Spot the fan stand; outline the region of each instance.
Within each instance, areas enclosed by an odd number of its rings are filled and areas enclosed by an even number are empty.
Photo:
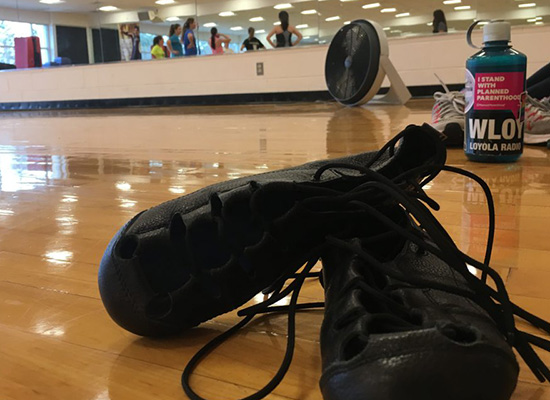
[[[382,55],[380,58],[380,67],[385,73],[390,82],[390,89],[385,95],[377,95],[366,104],[381,104],[400,105],[404,105],[412,96],[410,92],[387,55]]]

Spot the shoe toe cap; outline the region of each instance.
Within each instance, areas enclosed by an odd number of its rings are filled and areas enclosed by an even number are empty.
[[[321,380],[321,389],[325,400],[362,400],[366,398],[370,400],[461,400],[465,399],[476,400],[508,400],[515,388],[518,374],[518,367],[512,352],[479,341],[474,343],[459,342],[453,339],[446,343],[444,338],[439,337],[434,341],[426,341],[427,345],[416,349],[410,347],[397,351],[393,344],[387,347],[388,356],[384,356],[385,350],[378,350],[374,357],[365,352],[350,360],[326,371]]]
[[[152,290],[141,269],[139,259],[135,253],[139,243],[138,237],[128,233],[129,228],[138,216],[120,230],[111,241],[105,252],[100,265],[98,276],[99,291],[104,305],[111,318],[124,329],[141,336],[160,336],[174,333],[175,329],[173,325],[164,323],[151,312],[151,307],[159,303],[159,296]]]

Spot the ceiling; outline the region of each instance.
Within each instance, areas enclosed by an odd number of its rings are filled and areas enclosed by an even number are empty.
[[[515,23],[528,23],[527,19],[539,16],[549,16],[538,22],[550,22],[550,0],[464,0],[459,4],[445,5],[442,0],[420,0],[413,2],[409,0],[313,0],[311,1],[290,1],[292,8],[287,9],[291,17],[291,24],[296,25],[307,24],[308,28],[301,29],[305,35],[318,39],[331,36],[347,21],[360,18],[371,19],[386,27],[388,35],[418,34],[431,32],[431,27],[426,25],[432,20],[432,14],[435,9],[439,8],[445,11],[450,30],[465,30],[474,19],[496,18],[509,20]],[[239,34],[243,34],[249,26],[268,31],[272,29],[278,13],[274,6],[282,1],[264,0],[257,1],[247,0],[199,0],[195,3],[187,0],[179,0],[173,5],[157,5],[154,0],[68,0],[64,3],[56,5],[44,5],[35,0],[0,0],[0,7],[57,13],[86,13],[101,19],[101,24],[112,24],[137,21],[137,10],[153,10],[164,20],[169,17],[178,17],[183,18],[196,14],[200,24],[215,22],[221,32]],[[115,5],[120,11],[110,13],[96,12],[97,8],[102,5]],[[376,1],[381,3],[380,7],[363,10],[362,6]],[[233,11],[237,15],[229,17],[221,17],[217,14],[223,11]],[[537,7],[519,8],[519,4],[532,2],[537,2]],[[312,15],[302,15],[301,11],[315,9],[319,13]],[[381,9],[390,7],[395,8],[396,12],[382,14]],[[456,6],[471,6],[470,10],[455,11]],[[248,21],[254,17],[263,17],[265,21],[255,22]],[[326,17],[341,17],[334,21],[326,21]],[[399,13],[410,13],[410,16],[396,17]],[[242,31],[231,30],[231,28],[242,26]],[[164,22],[166,26],[174,22]],[[201,27],[201,32],[209,29]],[[142,22],[146,27],[148,22]]]

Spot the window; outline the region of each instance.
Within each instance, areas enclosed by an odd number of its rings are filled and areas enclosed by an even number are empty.
[[[240,51],[240,45],[238,43],[232,42],[230,42],[228,47],[230,51],[232,51],[234,53],[239,53]]]
[[[212,50],[209,45],[207,41],[202,40],[198,40],[199,54],[202,55],[210,55],[212,54]]]
[[[142,59],[144,60],[148,60],[152,59],[151,52],[152,47],[153,45],[153,41],[156,36],[157,35],[146,33],[141,33],[140,36],[140,44],[141,42],[140,50],[142,55]]]
[[[40,39],[42,62],[45,63],[50,61],[49,37],[48,30],[48,26],[44,25],[0,20],[0,63],[15,64],[15,46],[14,39],[18,37],[23,37],[36,36]]]

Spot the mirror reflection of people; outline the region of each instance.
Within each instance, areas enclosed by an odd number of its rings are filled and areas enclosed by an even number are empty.
[[[140,29],[138,25],[134,26],[134,32],[132,33],[122,30],[121,32],[132,39],[132,53],[130,59],[133,60],[141,60],[142,56],[140,50]]]
[[[253,27],[249,27],[248,31],[249,35],[249,37],[245,40],[241,46],[240,50],[241,52],[246,48],[247,51],[254,51],[260,49],[264,49],[265,47],[261,41],[254,36],[255,34],[255,30]]]
[[[433,33],[444,33],[448,32],[448,30],[446,18],[444,12],[440,9],[438,9],[433,12]]]
[[[163,59],[165,58],[164,45],[164,41],[163,37],[159,35],[154,38],[153,42],[153,46],[151,50],[151,52],[152,58],[157,59]]]
[[[171,24],[169,32],[169,40],[167,41],[167,45],[170,52],[172,58],[179,57],[183,56],[184,52],[183,53],[183,48],[180,40],[180,36],[182,32],[182,28],[180,24]]]
[[[227,48],[231,42],[231,38],[227,35],[218,33],[217,28],[213,27],[211,30],[211,36],[208,42],[213,54],[223,54],[224,52],[223,43]]]
[[[267,37],[267,40],[270,45],[277,48],[295,46],[299,44],[303,37],[301,33],[293,26],[289,24],[289,15],[287,11],[281,11],[279,14],[280,25],[274,27]],[[274,34],[276,38],[276,45],[271,39]],[[292,43],[292,36],[293,34],[298,38]]]
[[[194,31],[197,27],[197,25],[193,17],[187,19],[184,25],[183,30],[184,32],[183,36],[184,56],[192,56],[197,55],[197,49],[195,36]]]

